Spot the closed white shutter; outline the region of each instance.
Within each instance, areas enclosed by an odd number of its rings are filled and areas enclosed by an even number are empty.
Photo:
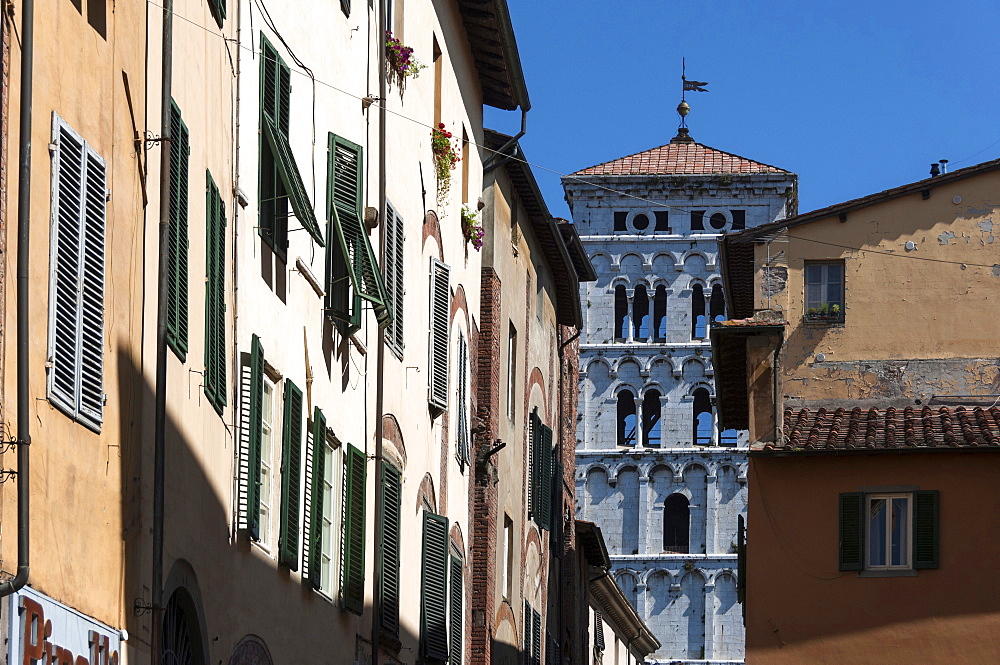
[[[53,115],[52,199],[50,250],[49,339],[48,397],[55,406],[71,417],[99,431],[103,416],[103,354],[106,206],[107,194],[105,161],[57,115]]]
[[[431,258],[430,320],[429,401],[432,406],[445,411],[448,406],[448,361],[449,351],[448,336],[450,304],[450,266]]]

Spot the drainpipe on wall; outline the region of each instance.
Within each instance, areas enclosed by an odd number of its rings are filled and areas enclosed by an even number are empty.
[[[153,613],[151,643],[151,664],[159,664],[162,639],[161,611],[163,607],[163,560],[165,439],[167,350],[166,339],[167,299],[167,266],[169,235],[170,152],[172,141],[170,128],[172,67],[172,0],[164,0],[163,4],[161,97],[160,186],[156,350],[153,500],[152,569],[151,581]]]
[[[16,335],[17,393],[16,415],[17,419],[17,487],[18,515],[17,537],[18,565],[15,577],[0,584],[0,598],[20,590],[26,583],[29,575],[29,469],[30,429],[28,360],[29,342],[28,319],[29,287],[30,193],[32,88],[33,84],[33,0],[24,0],[22,4],[22,18],[19,109],[19,138],[18,213],[17,228],[18,236],[17,259],[17,328]]]
[[[373,583],[371,628],[372,654],[371,665],[379,665],[379,616],[380,612],[378,591],[381,581],[381,571],[379,563],[382,559],[382,544],[377,532],[383,518],[383,507],[380,488],[383,459],[383,408],[384,386],[385,326],[379,323],[377,335],[376,401],[375,416],[374,513]],[[386,58],[383,36],[389,28],[385,23],[387,0],[379,0],[378,31],[375,42],[378,50],[378,71],[379,88],[378,107],[379,111],[378,126],[378,205],[380,225],[383,238],[385,234],[386,207],[386,107],[387,87],[385,74]]]

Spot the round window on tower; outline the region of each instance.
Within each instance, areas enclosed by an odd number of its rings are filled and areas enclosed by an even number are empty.
[[[727,222],[726,216],[720,212],[713,214],[710,218],[710,224],[712,228],[717,229],[722,229],[726,226]]]
[[[643,231],[649,227],[649,218],[645,213],[640,213],[635,215],[632,221],[633,225],[636,230]]]

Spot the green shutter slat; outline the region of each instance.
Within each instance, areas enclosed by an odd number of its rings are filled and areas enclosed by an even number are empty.
[[[447,627],[447,614],[448,522],[447,518],[424,510],[423,527],[423,543],[421,566],[421,628],[420,632],[423,657],[440,661],[447,661],[449,645]]]
[[[207,275],[205,301],[205,374],[204,381],[206,397],[220,415],[227,403],[226,384],[225,313],[225,234],[226,222],[224,204],[210,172],[206,170],[206,271]]]
[[[276,110],[277,106],[278,74],[280,58],[276,50],[264,34],[260,32],[261,54],[261,89],[260,106],[263,115],[276,123],[278,119]]]
[[[839,569],[842,571],[861,570],[863,566],[863,528],[864,524],[863,511],[864,498],[862,493],[857,492],[839,494]]]
[[[524,630],[523,641],[523,652],[525,665],[530,665],[532,648],[531,631],[531,616],[532,612],[531,607],[528,601],[524,601],[524,605],[523,626]]]
[[[169,220],[167,258],[168,285],[167,298],[167,342],[182,361],[186,360],[188,345],[188,199],[190,146],[188,129],[182,120],[179,107],[171,100],[170,125],[171,130],[170,157]]]
[[[541,665],[541,619],[540,615],[536,610],[532,609],[532,647],[531,656],[533,665]]]
[[[263,121],[263,127],[266,140],[276,160],[278,174],[283,184],[295,216],[303,226],[320,246],[325,246],[324,238],[304,185],[287,136],[279,131],[272,119],[265,117]]]
[[[247,496],[247,524],[252,538],[258,541],[260,530],[259,526],[260,516],[260,486],[262,435],[262,425],[264,354],[258,335],[253,335],[251,346],[249,424]]]
[[[395,209],[387,202],[386,209],[385,242],[383,267],[384,271],[384,282],[386,289],[391,320],[387,330],[386,337],[387,342],[397,353],[402,353],[404,345],[403,336],[403,247],[404,227],[403,220]]]
[[[326,419],[320,407],[314,407],[312,434],[313,448],[311,471],[310,516],[309,542],[307,546],[309,579],[313,587],[317,589],[321,589],[322,528],[323,524],[324,478],[326,447]]]
[[[913,537],[913,569],[937,569],[939,564],[939,492],[935,490],[914,491],[914,505],[913,514],[914,518]]]
[[[290,380],[286,379],[284,395],[282,471],[281,524],[279,539],[279,563],[287,566],[293,571],[298,569],[298,554],[300,530],[300,492],[303,395],[300,389]]]
[[[541,529],[551,529],[551,503],[553,487],[552,483],[553,477],[553,466],[552,429],[542,424],[540,437],[537,461],[539,466],[538,473],[539,482],[538,487],[539,494],[538,499],[538,514],[535,521]]]
[[[449,659],[450,665],[462,665],[463,659],[463,643],[464,625],[463,588],[464,584],[462,560],[452,554],[450,558],[449,616]]]
[[[379,623],[381,629],[390,636],[399,636],[399,583],[400,559],[401,497],[401,476],[399,471],[389,464],[382,464],[383,480],[379,487],[382,494],[382,521],[379,527],[382,558],[380,572],[379,606],[380,610]]]
[[[429,403],[442,410],[448,408],[448,385],[449,329],[450,307],[450,267],[435,259],[431,259],[431,281],[430,304],[431,316],[429,372]]]
[[[540,477],[537,466],[538,455],[540,450],[541,422],[536,409],[529,414],[528,470],[528,503],[529,519],[537,520],[539,505],[539,481]]]
[[[211,13],[220,29],[221,28],[227,15],[227,4],[226,0],[209,0],[209,6]]]
[[[381,323],[387,323],[389,319],[386,291],[375,255],[361,219],[363,195],[363,152],[360,146],[331,133],[329,137],[329,154],[330,166],[328,176],[329,214],[333,236],[329,242],[339,244],[345,260],[354,293],[373,304],[377,320]]]
[[[341,592],[344,609],[360,616],[364,609],[364,580],[366,461],[364,453],[351,445],[346,445],[344,499],[344,526],[342,559]]]

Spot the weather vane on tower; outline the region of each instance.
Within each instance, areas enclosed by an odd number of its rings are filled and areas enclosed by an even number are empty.
[[[705,87],[709,83],[700,81],[690,80],[686,79],[686,63],[684,58],[682,58],[682,99],[676,109],[680,117],[680,123],[675,141],[693,141],[691,140],[686,122],[686,117],[690,111],[690,107],[686,101],[686,91],[707,92]]]

